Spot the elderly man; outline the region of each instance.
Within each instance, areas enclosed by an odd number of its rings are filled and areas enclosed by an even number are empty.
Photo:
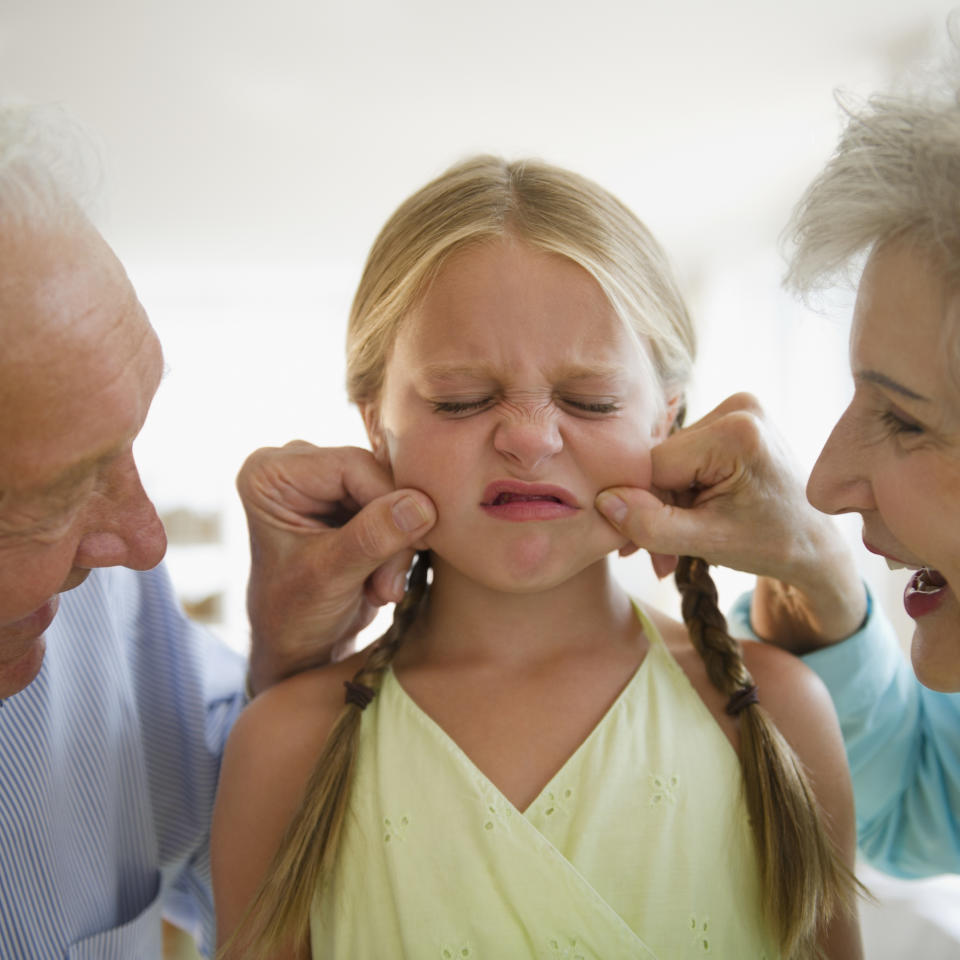
[[[65,188],[56,167],[63,155],[35,112],[0,108],[0,704],[0,956],[7,958],[143,958],[160,955],[161,914],[197,932],[206,949],[212,944],[207,838],[221,750],[230,726],[244,702],[244,664],[183,617],[161,563],[166,543],[162,526],[140,482],[131,450],[163,373],[162,348],[120,264]],[[412,491],[394,491],[388,479],[361,451],[318,451],[299,444],[259,453],[246,464],[239,483],[250,520],[254,564],[250,587],[253,641],[247,687],[256,692],[281,676],[326,659],[333,644],[354,634],[380,603],[396,597],[409,546],[435,519],[429,499]],[[344,527],[326,527],[316,516],[370,504]]]

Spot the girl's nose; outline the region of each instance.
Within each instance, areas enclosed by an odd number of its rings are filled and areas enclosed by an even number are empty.
[[[545,461],[559,452],[564,445],[556,417],[548,410],[538,410],[530,413],[512,413],[504,418],[497,426],[494,437],[494,447],[502,455],[524,470],[533,471]]]

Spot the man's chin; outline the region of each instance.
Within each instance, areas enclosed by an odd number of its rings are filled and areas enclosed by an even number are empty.
[[[46,645],[44,635],[33,640],[25,651],[13,660],[0,663],[0,700],[10,697],[22,691],[36,678],[42,666]]]
[[[20,620],[0,627],[0,700],[20,692],[35,679],[42,665],[46,647],[45,633],[53,621],[59,609],[59,595],[55,595],[34,611]]]

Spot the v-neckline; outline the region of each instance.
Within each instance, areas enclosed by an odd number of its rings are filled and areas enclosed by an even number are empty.
[[[662,646],[662,639],[647,615],[634,602],[634,607],[648,641],[647,650],[642,659],[608,708],[585,737],[549,778],[534,798],[521,810],[515,805],[441,725],[422,708],[405,689],[391,666],[387,669],[384,682],[393,684],[401,701],[427,727],[470,774],[484,783],[513,811],[528,820],[530,814],[550,791],[558,779],[565,775],[611,722],[610,718],[617,712],[645,671],[655,646]]]

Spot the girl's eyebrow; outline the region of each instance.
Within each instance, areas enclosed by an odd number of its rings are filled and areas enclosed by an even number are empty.
[[[565,367],[558,371],[558,379],[567,382],[581,380],[610,380],[617,379],[623,376],[624,370],[622,366],[618,364],[597,363],[592,365],[573,365]]]
[[[448,364],[439,362],[430,364],[422,368],[422,375],[427,379],[434,382],[462,379],[487,380],[494,379],[495,375],[492,367],[485,364]]]
[[[872,383],[893,391],[912,400],[929,403],[930,399],[917,393],[880,372],[871,370],[859,371],[854,376],[855,381]]]
[[[486,380],[497,379],[498,375],[494,367],[485,363],[473,364],[447,364],[440,362],[427,365],[422,370],[422,375],[427,379],[434,382],[461,379]],[[591,365],[576,364],[562,367],[554,373],[556,379],[565,382],[594,379],[607,380],[620,378],[623,374],[623,367],[618,364],[599,363]]]

